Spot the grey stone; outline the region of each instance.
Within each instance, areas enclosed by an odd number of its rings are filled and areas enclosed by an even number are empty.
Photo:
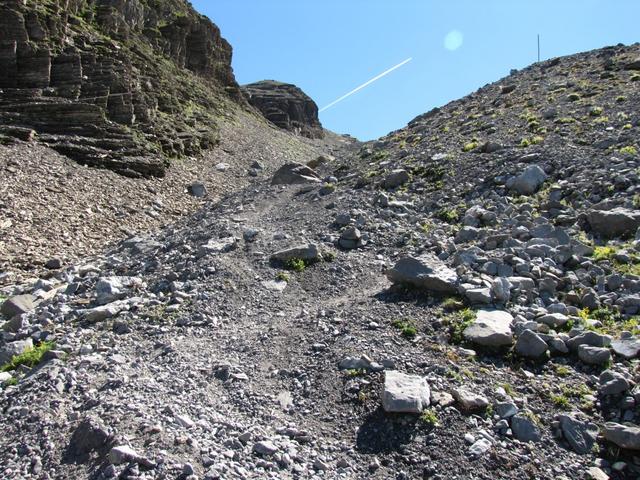
[[[107,448],[112,440],[112,436],[103,423],[96,418],[90,417],[83,419],[75,430],[71,438],[68,449],[78,456],[84,456],[94,451],[98,451]]]
[[[597,347],[586,345],[580,345],[578,349],[578,356],[580,360],[587,364],[592,365],[602,365],[608,363],[611,359],[611,354],[608,348]]]
[[[560,423],[560,427],[564,437],[575,452],[579,454],[585,454],[590,453],[596,440],[598,433],[598,427],[593,423],[581,420],[575,416],[566,414],[561,414],[558,418]]]
[[[392,370],[386,372],[382,400],[384,410],[388,412],[409,413],[421,413],[423,409],[430,405],[430,389],[426,380],[422,377],[415,375],[409,375],[396,371]]]
[[[635,234],[640,226],[640,212],[626,209],[621,207],[605,210],[592,209],[587,212],[587,219],[593,231],[606,238],[625,237]]]
[[[483,287],[485,288],[471,288],[465,290],[464,294],[471,304],[487,304],[491,303],[491,294],[489,288]]]
[[[454,239],[455,243],[466,243],[474,240],[478,238],[480,230],[477,228],[470,226],[465,226],[457,233]]]
[[[389,189],[396,188],[400,186],[409,181],[411,177],[407,171],[402,169],[398,169],[391,172],[386,176],[383,182],[383,187]]]
[[[541,439],[541,434],[540,430],[532,420],[524,416],[516,415],[511,420],[511,427],[514,437],[520,441],[525,442],[539,442]]]
[[[7,318],[12,318],[12,317],[33,311],[35,307],[34,303],[35,301],[35,296],[28,294],[20,295],[14,296],[4,301],[0,307],[0,312]]]
[[[353,249],[357,248],[362,245],[361,236],[362,236],[360,230],[355,227],[348,227],[341,235],[338,242],[340,246],[345,249]]]
[[[132,448],[126,445],[121,445],[117,446],[114,446],[110,451],[108,456],[109,462],[115,465],[134,463],[150,468],[154,466],[154,463],[146,458],[140,455]]]
[[[294,162],[283,165],[280,169],[278,169],[272,178],[271,185],[286,185],[312,183],[320,183],[321,180],[317,173],[310,167]]]
[[[431,291],[443,293],[457,293],[458,277],[454,270],[449,268],[441,261],[432,255],[427,254],[419,257],[406,257],[399,260],[392,269],[387,270],[386,275],[391,282],[395,284],[408,284],[420,288]]]
[[[513,334],[511,326],[514,318],[507,311],[491,310],[478,310],[476,313],[476,318],[471,325],[464,330],[463,335],[467,340],[482,346],[493,347],[507,346],[513,344]]]
[[[511,402],[500,402],[495,404],[494,409],[495,413],[502,419],[510,418],[517,414],[519,410],[515,404]]]
[[[531,165],[525,169],[522,173],[517,176],[508,179],[506,185],[508,189],[512,190],[521,195],[531,195],[537,191],[547,178],[547,175],[541,167],[537,165]]]
[[[574,352],[577,352],[580,345],[586,345],[598,347],[605,347],[611,345],[611,337],[607,335],[600,334],[596,332],[592,331],[586,331],[566,341],[566,343],[569,349]]]
[[[625,337],[627,338],[622,338],[611,341],[611,347],[616,355],[623,358],[628,359],[633,359],[637,357],[640,353],[640,339],[633,337]]]
[[[262,441],[256,442],[253,446],[253,450],[254,452],[264,456],[271,456],[278,452],[278,448],[273,442],[264,440],[266,441]]]
[[[497,302],[501,303],[505,303],[509,301],[511,293],[510,293],[512,286],[511,282],[505,277],[498,277],[493,280],[491,286],[491,293],[493,297]]]
[[[565,325],[569,319],[566,315],[559,313],[549,313],[537,318],[536,317],[536,321],[547,325],[550,327],[555,328]]]
[[[631,450],[640,450],[640,427],[634,426],[624,425],[612,422],[606,422],[602,432],[605,439],[624,449]]]
[[[18,340],[11,342],[5,344],[4,346],[0,347],[0,366],[10,361],[13,356],[22,354],[27,350],[33,348],[33,340],[30,338],[22,340]]]
[[[187,187],[189,193],[193,196],[197,198],[202,198],[206,196],[207,194],[207,190],[205,185],[201,182],[194,182]]]
[[[489,405],[488,399],[482,395],[470,391],[465,388],[460,387],[453,390],[452,394],[455,399],[460,405],[465,412],[471,412],[483,410]]]
[[[601,395],[617,395],[625,392],[630,389],[630,385],[626,378],[619,373],[610,370],[606,370],[600,374],[599,381],[600,386],[599,391]]]
[[[538,358],[544,355],[548,348],[547,343],[538,335],[532,331],[527,329],[519,337],[515,345],[515,349],[517,353],[525,357],[532,358]]]
[[[488,439],[482,438],[472,444],[469,448],[469,455],[472,457],[477,457],[481,456],[491,449],[492,445]]]
[[[317,261],[320,257],[320,252],[318,246],[312,243],[296,246],[279,251],[271,255],[271,260],[278,262],[286,262],[290,260],[297,259],[308,261]]]

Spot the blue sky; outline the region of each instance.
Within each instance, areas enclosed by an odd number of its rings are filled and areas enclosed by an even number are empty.
[[[217,24],[234,49],[233,65],[237,80],[242,84],[265,79],[273,79],[298,85],[322,108],[353,89],[409,57],[413,60],[322,113],[320,118],[324,126],[339,133],[348,133],[364,140],[376,138],[404,126],[415,116],[467,94],[508,74],[511,68],[522,68],[537,60],[536,35],[540,34],[543,59],[621,43],[629,44],[640,41],[640,0],[265,0],[194,0],[193,6]]]

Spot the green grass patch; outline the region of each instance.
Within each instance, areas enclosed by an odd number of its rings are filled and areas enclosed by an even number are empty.
[[[461,344],[464,340],[463,331],[473,323],[476,317],[476,312],[469,308],[464,308],[464,309],[446,316],[445,321],[449,327],[450,339],[453,344]]]
[[[287,284],[290,280],[290,278],[288,274],[284,272],[278,272],[278,274],[276,276],[276,280],[281,281],[287,282]]]
[[[435,410],[431,409],[424,409],[420,416],[420,420],[424,423],[431,427],[435,427],[439,426],[439,419]]]
[[[21,366],[32,368],[38,365],[41,361],[44,354],[48,351],[52,350],[55,346],[53,342],[43,342],[26,350],[21,354],[13,356],[10,361],[1,367],[0,366],[0,371],[5,372],[16,370]]]
[[[638,154],[638,152],[635,146],[625,146],[619,150],[620,153],[626,155],[634,155],[634,156]]]
[[[417,334],[417,330],[415,326],[411,320],[407,319],[400,319],[392,321],[392,326],[399,330],[402,335],[406,338],[410,339],[414,338]]]
[[[285,263],[285,268],[289,270],[297,272],[301,272],[304,271],[307,265],[303,259],[295,258],[294,258],[287,260]]]

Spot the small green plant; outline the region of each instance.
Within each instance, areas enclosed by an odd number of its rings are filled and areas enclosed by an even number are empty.
[[[592,258],[597,261],[606,260],[611,260],[617,252],[616,248],[609,246],[596,246],[592,255]]]
[[[501,385],[507,395],[512,396],[516,393],[511,384],[507,383],[504,383]]]
[[[425,409],[420,416],[420,420],[431,427],[436,427],[440,426],[438,417],[436,412],[432,409]]]
[[[637,155],[637,149],[633,146],[625,146],[619,150],[621,154],[628,155]]]
[[[399,330],[404,337],[410,339],[414,338],[417,334],[417,329],[413,324],[411,320],[403,319],[405,320],[395,320],[392,322],[392,326]]]
[[[446,319],[449,325],[450,337],[452,343],[459,344],[464,341],[464,336],[463,334],[464,330],[472,324],[476,317],[476,312],[468,307],[458,312],[449,315]]]
[[[43,342],[33,347],[29,348],[19,355],[14,355],[8,363],[0,367],[0,371],[5,372],[16,370],[18,368],[23,365],[27,367],[32,368],[39,364],[44,354],[54,348],[54,342]]]
[[[561,377],[566,377],[570,375],[570,370],[567,366],[563,365],[556,365],[555,368],[555,374]]]
[[[305,261],[302,259],[297,258],[293,258],[288,260],[285,262],[285,267],[289,270],[290,270],[297,272],[301,272],[305,270],[306,266]]]
[[[463,152],[469,152],[475,149],[479,146],[479,143],[478,142],[474,140],[465,144],[462,149]]]
[[[623,125],[622,129],[625,130],[631,130],[633,127],[633,125],[629,123],[628,123],[624,125]]]
[[[461,310],[465,308],[464,303],[462,300],[456,297],[448,297],[443,300],[441,307],[446,311],[457,311]]]
[[[451,223],[457,222],[459,220],[460,216],[457,210],[455,209],[449,209],[443,208],[445,209],[441,209],[437,214],[437,217],[441,220]]]
[[[290,278],[288,274],[284,272],[278,272],[278,274],[276,276],[276,280],[281,281],[287,282],[287,284],[290,280]]]
[[[615,101],[618,103],[623,103],[626,99],[626,97],[624,96],[620,96],[616,97]]]
[[[336,255],[334,252],[330,251],[327,251],[322,254],[322,256],[324,261],[327,262],[332,262],[336,259]]]
[[[521,148],[525,148],[530,146],[531,145],[531,141],[529,139],[525,138],[523,138],[520,143],[519,145]]]
[[[18,384],[18,379],[15,377],[13,377],[3,383],[6,386],[14,386]]]
[[[552,395],[551,398],[552,401],[556,406],[565,410],[569,410],[571,407],[570,402],[568,397],[562,394],[558,394],[560,395]]]
[[[632,203],[635,209],[640,209],[640,194],[636,194],[633,198]]]
[[[590,109],[589,114],[591,116],[598,116],[602,115],[603,111],[604,111],[602,107],[595,106]]]
[[[362,368],[360,369],[352,369],[346,370],[346,374],[350,377],[358,377],[366,375],[367,371],[366,369]]]

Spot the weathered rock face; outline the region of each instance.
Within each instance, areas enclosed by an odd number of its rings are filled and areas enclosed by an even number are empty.
[[[137,0],[53,0],[46,2],[7,0],[0,5],[0,101],[0,134],[13,137],[17,127],[36,130],[40,140],[82,163],[109,168],[129,175],[162,175],[166,166],[165,157],[195,153],[216,143],[215,113],[227,97],[244,103],[231,68],[231,47],[220,35],[219,29],[205,17],[200,15],[184,0],[161,0],[153,2]]]
[[[299,88],[294,85],[268,80],[242,86],[242,90],[249,103],[261,111],[263,116],[280,128],[284,129],[309,138],[324,138],[323,129],[318,117],[318,108],[315,102]]]

